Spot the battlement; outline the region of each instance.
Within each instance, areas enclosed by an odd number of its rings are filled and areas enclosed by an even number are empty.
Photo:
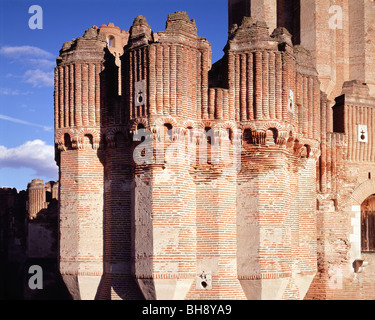
[[[367,98],[371,99],[370,95],[370,91],[368,86],[367,83],[357,80],[351,80],[353,81],[348,81],[344,82],[342,90],[342,94],[344,94],[350,96],[356,96],[359,98]]]
[[[166,24],[166,28],[165,32],[180,32],[182,31],[187,34],[192,34],[192,35],[196,34],[197,30],[197,27],[194,19],[189,19],[188,13],[181,11],[179,11],[168,15],[168,18]]]
[[[128,43],[129,35],[129,31],[126,31],[121,29],[117,26],[116,26],[112,23],[108,23],[108,25],[103,24],[101,25],[99,30],[99,34],[104,34],[107,40],[108,46],[109,49],[112,54],[119,58],[123,53],[123,49],[126,44]]]
[[[230,44],[234,40],[240,42],[246,42],[251,43],[251,41],[255,39],[257,40],[270,41],[269,29],[266,23],[267,22],[255,20],[251,17],[243,17],[241,24],[239,26],[235,25],[231,30],[229,40]]]
[[[134,20],[129,32],[130,34],[130,38],[129,44],[131,47],[134,46],[144,45],[153,40],[152,31],[152,30],[144,16],[138,15]]]
[[[42,179],[34,179],[27,185],[28,199],[28,207],[27,205],[28,219],[33,221],[40,214],[47,209],[49,205],[53,199],[58,200],[58,183],[51,181],[46,183],[46,185]]]

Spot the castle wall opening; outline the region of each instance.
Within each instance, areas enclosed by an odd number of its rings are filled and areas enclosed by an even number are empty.
[[[372,195],[363,202],[361,206],[361,252],[375,252],[375,194]]]
[[[300,22],[301,10],[300,0],[277,0],[277,27],[285,27],[292,35],[292,41],[295,46],[301,44],[301,36],[300,34],[301,26]]]

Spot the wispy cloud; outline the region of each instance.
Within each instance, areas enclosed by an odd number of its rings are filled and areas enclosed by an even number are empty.
[[[28,70],[24,73],[23,78],[23,79],[26,83],[30,83],[34,87],[39,87],[37,88],[44,87],[49,87],[54,85],[54,75],[53,71],[47,72],[38,69],[34,70]]]
[[[34,46],[30,46],[24,45],[26,46],[2,46],[0,49],[0,54],[9,58],[17,59],[24,58],[38,58],[51,59],[55,56],[53,54],[40,48]]]
[[[2,46],[0,49],[0,55],[10,60],[14,63],[20,63],[27,68],[27,69],[22,76],[13,75],[13,74],[7,76],[17,77],[21,78],[24,82],[28,83],[37,88],[46,87],[52,87],[54,82],[53,68],[55,64],[54,55],[47,51],[37,47],[24,45],[26,46]]]
[[[9,121],[15,123],[31,126],[37,127],[41,128],[46,131],[52,131],[52,127],[42,125],[30,122],[20,119],[15,118],[0,114],[0,119],[2,120]]]
[[[57,175],[57,167],[54,158],[54,146],[48,145],[44,141],[37,139],[38,140],[29,141],[15,148],[9,148],[0,145],[0,168],[13,168],[18,169],[25,168],[29,168],[34,170],[37,176],[41,176],[54,179]]]
[[[45,70],[47,69],[49,70],[53,69],[56,64],[55,60],[41,59],[31,58],[33,59],[28,59],[28,60],[30,67],[37,69],[41,69]]]

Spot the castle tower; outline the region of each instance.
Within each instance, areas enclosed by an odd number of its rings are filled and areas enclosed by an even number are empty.
[[[130,122],[133,133],[146,129],[151,149],[151,160],[135,164],[133,188],[134,224],[134,269],[135,277],[146,299],[184,299],[196,276],[196,235],[195,187],[192,177],[189,173],[189,167],[184,158],[179,159],[173,155],[169,156],[163,152],[172,144],[177,148],[185,146],[185,132],[187,120],[194,124],[201,116],[201,105],[207,109],[208,71],[210,64],[210,45],[202,38],[197,36],[196,25],[183,11],[168,15],[165,31],[152,34],[151,29],[144,17],[138,16],[131,27],[129,41],[124,59],[127,65],[124,84],[127,92],[127,108],[130,112]]]
[[[243,16],[251,16],[256,20],[265,21],[271,31],[277,27],[285,27],[293,35],[293,44],[301,44],[312,53],[313,59],[318,72],[322,91],[327,93],[329,99],[333,105],[334,98],[340,95],[342,86],[345,81],[359,80],[368,84],[371,95],[375,93],[374,75],[375,51],[371,39],[375,38],[375,33],[371,20],[375,13],[375,6],[372,0],[346,0],[338,2],[333,0],[328,1],[322,0],[303,1],[299,0],[228,0],[229,12],[229,28],[234,24],[239,25]]]
[[[373,1],[367,0],[354,1],[356,0],[332,1],[315,0],[317,1],[301,1],[301,44],[311,51],[313,57],[317,68],[322,85],[321,88],[327,95],[333,106],[334,102],[334,98],[340,95],[343,84],[347,81],[358,80],[366,83],[369,87],[371,96],[375,94],[374,76],[374,64],[375,59],[374,42],[369,39],[375,38],[375,33],[372,20],[375,14],[375,5]],[[312,15],[312,12],[319,12],[319,15]]]
[[[341,31],[323,30],[324,18],[329,23],[332,2],[288,0],[229,0],[229,32],[223,58],[211,66],[211,47],[207,40],[199,36],[195,22],[184,12],[169,14],[164,31],[154,32],[143,15],[136,17],[128,32],[110,24],[88,29],[83,36],[63,44],[55,71],[55,127],[56,157],[60,170],[59,192],[60,208],[60,272],[74,299],[294,299],[350,296],[358,287],[355,280],[361,260],[361,210],[374,193],[374,99],[371,94],[371,84],[362,81],[373,72],[361,65],[371,65],[371,41],[352,48],[345,47],[367,37],[373,3],[361,0],[355,10],[352,0],[343,1],[343,21],[349,33],[339,37]],[[331,270],[341,270],[346,288],[338,293],[331,288]],[[373,296],[369,287],[371,274],[363,277],[364,296]],[[346,82],[351,75],[360,78]],[[338,86],[341,96],[335,97]]]
[[[104,24],[100,26],[100,33],[106,37],[107,41],[107,46],[109,51],[115,58],[115,63],[118,68],[118,93],[121,97],[122,93],[121,90],[122,86],[121,79],[122,81],[121,74],[121,57],[124,52],[124,47],[126,43],[127,45],[129,34],[128,32],[117,27],[112,23],[108,23],[108,25]]]
[[[301,228],[313,228],[311,200],[316,196],[310,189],[302,190],[299,185],[299,173],[315,181],[315,157],[319,128],[319,82],[308,52],[292,45],[291,36],[286,29],[278,28],[271,35],[266,23],[248,18],[232,29],[220,68],[211,74],[210,43],[197,35],[196,23],[183,12],[177,12],[168,16],[165,32],[153,33],[145,18],[138,15],[128,34],[110,26],[88,29],[83,36],[63,45],[55,72],[55,131],[60,171],[60,271],[74,298],[130,298],[139,297],[134,276],[143,295],[146,299],[162,299],[209,298],[213,299],[284,298],[285,289],[293,284],[302,297],[314,269],[315,232],[302,241],[310,244],[302,254],[299,234]],[[178,150],[184,150],[189,143],[199,147],[207,133],[211,135],[204,145],[210,150],[205,162],[191,163],[178,156]],[[215,143],[217,139],[227,144],[233,153],[232,166],[216,160]],[[288,214],[288,207],[297,208],[299,204],[291,198],[292,191],[305,194],[303,200],[309,203],[304,214],[295,211],[297,225]],[[298,174],[291,171],[289,163],[304,164]],[[110,47],[117,38],[124,42],[124,50]],[[221,86],[212,86],[214,74],[221,75]],[[268,197],[278,198],[273,210],[267,205]],[[236,152],[241,154],[241,169],[235,166]],[[270,250],[268,241],[273,241],[280,253]],[[268,187],[276,179],[281,187],[276,190]],[[257,179],[251,176],[252,167],[258,167]],[[271,175],[264,175],[267,165],[274,168]],[[238,131],[243,131],[243,143],[239,139]],[[254,250],[262,253],[255,261]],[[269,288],[279,288],[275,296]],[[270,224],[276,233],[269,235]],[[303,256],[310,256],[310,260],[301,261]]]
[[[28,211],[29,219],[33,219],[37,217],[38,213],[43,209],[47,208],[46,197],[46,189],[43,180],[37,179],[33,179],[32,182],[28,184],[28,195],[29,193],[28,202]]]
[[[55,70],[55,139],[58,149],[56,154],[60,172],[60,202],[64,205],[60,205],[60,271],[64,280],[68,285],[68,289],[74,298],[91,299],[95,297],[103,272],[103,196],[104,178],[103,157],[99,149],[103,109],[101,104],[104,94],[101,84],[105,61],[106,38],[98,33],[97,29],[91,28],[81,37],[64,44],[57,59],[57,66]]]
[[[238,231],[237,272],[243,289],[248,299],[278,299],[285,298],[292,285],[298,296],[303,298],[316,271],[316,264],[313,257],[316,256],[315,207],[316,190],[314,190],[316,161],[319,154],[320,96],[320,84],[309,53],[300,46],[293,46],[290,33],[284,28],[277,28],[271,34],[265,22],[243,17],[241,25],[231,29],[228,43],[225,50],[228,75],[227,85],[229,92],[229,109],[233,111],[233,117],[243,131],[243,148],[241,162],[241,170],[237,176],[237,217]],[[304,211],[300,209],[299,201],[305,202]],[[302,236],[302,229],[312,232]],[[299,199],[292,198],[293,193],[298,193]],[[309,243],[308,248],[302,249],[304,243]]]

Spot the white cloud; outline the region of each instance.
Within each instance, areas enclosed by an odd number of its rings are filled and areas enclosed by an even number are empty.
[[[55,67],[56,63],[54,60],[42,59],[38,59],[32,58],[34,59],[28,59],[29,66],[33,67],[35,69],[51,70],[52,69]]]
[[[27,67],[27,69],[22,76],[19,76],[11,74],[7,74],[7,77],[22,78],[23,81],[30,84],[34,87],[38,88],[45,87],[52,87],[54,82],[54,74],[53,69],[56,63],[53,54],[40,48],[32,46],[2,46],[0,49],[0,54],[6,58],[12,60],[11,63],[18,63]]]
[[[4,146],[0,146],[0,168],[12,168],[16,169],[27,168],[34,170],[36,175],[40,177],[45,177],[49,179],[55,179],[57,175],[57,167],[54,158],[54,146],[48,145],[42,140],[36,139],[38,140],[28,141],[22,145],[15,148],[7,148]]]
[[[40,48],[32,46],[28,46],[26,45],[24,46],[2,46],[0,49],[0,54],[5,56],[9,58],[19,59],[20,58],[36,58],[53,59],[54,55],[51,53]]]
[[[43,128],[43,130],[48,131],[52,131],[52,127],[42,125],[38,124],[37,124],[20,119],[15,118],[0,114],[0,119],[2,120],[11,121],[9,122],[17,123],[25,125],[32,126],[36,127]]]
[[[54,85],[54,71],[46,72],[39,69],[34,69],[36,70],[28,70],[24,73],[23,78],[24,81],[33,85],[33,87],[38,87],[36,88],[45,87],[50,87]]]

